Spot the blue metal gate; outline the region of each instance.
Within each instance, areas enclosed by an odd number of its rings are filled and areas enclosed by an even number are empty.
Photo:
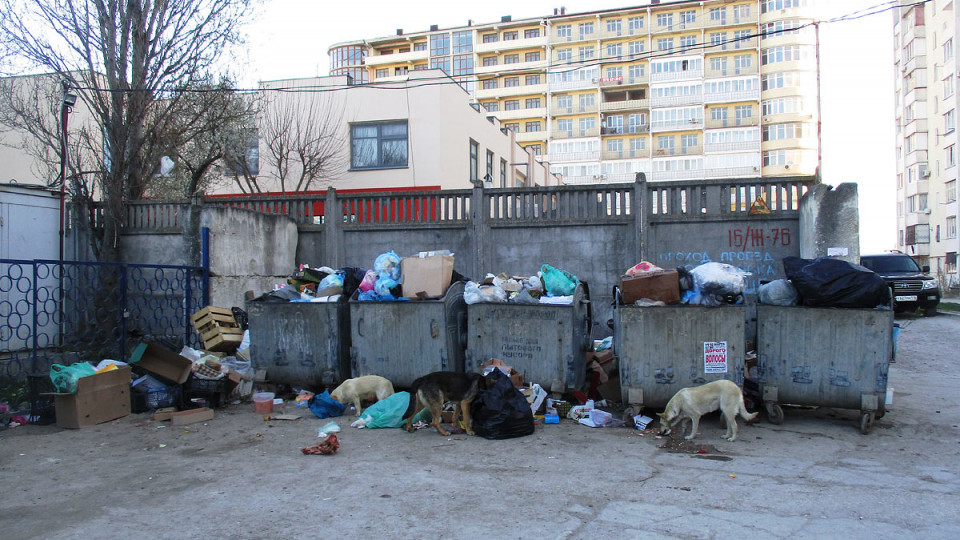
[[[50,260],[0,260],[0,392],[4,385],[22,384],[26,376],[46,374],[53,363],[68,364],[83,360],[96,363],[103,359],[125,360],[133,347],[145,339],[200,348],[199,340],[190,323],[189,316],[209,303],[209,266],[204,255],[204,265],[199,267],[162,265],[102,263]]]

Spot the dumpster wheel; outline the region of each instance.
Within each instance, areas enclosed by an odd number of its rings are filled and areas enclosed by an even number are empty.
[[[860,425],[860,429],[861,433],[865,435],[869,433],[873,426],[875,415],[873,412],[862,412],[861,416]]]
[[[784,417],[783,409],[779,404],[775,403],[769,403],[765,405],[768,418],[768,420],[772,423],[776,425],[782,424]]]

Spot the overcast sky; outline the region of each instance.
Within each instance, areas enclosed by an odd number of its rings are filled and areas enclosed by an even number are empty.
[[[824,182],[831,185],[856,181],[859,191],[861,252],[874,252],[895,247],[895,163],[893,69],[893,17],[889,11],[856,20],[821,25],[821,66],[823,130],[822,134]],[[399,27],[408,33],[424,31],[434,24],[446,28],[465,25],[470,18],[477,24],[496,22],[505,14],[519,19],[553,14],[553,8],[566,7],[568,13],[634,6],[636,1],[584,0],[553,2],[540,0],[465,2],[455,0],[437,1],[418,1],[372,0],[340,3],[321,0],[269,0],[250,28],[250,67],[243,85],[255,85],[256,81],[328,75],[327,47],[338,42],[393,35]],[[880,4],[880,0],[823,0],[823,20],[852,13]]]

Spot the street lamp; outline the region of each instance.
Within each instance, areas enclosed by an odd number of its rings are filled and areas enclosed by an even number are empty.
[[[64,254],[65,232],[65,194],[67,163],[68,131],[68,117],[77,100],[77,95],[69,92],[70,86],[68,81],[64,80],[62,83],[63,92],[61,106],[61,136],[60,175],[60,232],[59,259],[63,262]]]

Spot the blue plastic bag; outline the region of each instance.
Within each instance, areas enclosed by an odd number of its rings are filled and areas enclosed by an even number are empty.
[[[542,264],[541,271],[543,278],[543,283],[549,296],[569,296],[573,294],[579,282],[578,278],[568,272],[553,267],[548,264]]]
[[[401,275],[400,268],[401,257],[393,251],[379,255],[376,259],[374,265],[374,271],[382,278],[389,278],[396,282],[400,282]]]
[[[308,405],[311,411],[319,418],[323,419],[325,418],[341,416],[345,409],[345,405],[335,400],[330,396],[329,392],[325,390],[322,394],[316,394],[308,401]]]

